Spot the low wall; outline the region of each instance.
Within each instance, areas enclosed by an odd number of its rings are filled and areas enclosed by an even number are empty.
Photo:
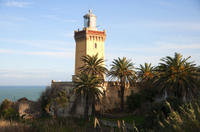
[[[120,90],[119,83],[110,81],[111,82],[104,82],[104,91],[103,89],[104,94],[102,98],[102,102],[101,105],[97,105],[95,109],[101,113],[102,113],[106,111],[110,111],[111,110],[120,108]],[[59,114],[60,114],[63,116],[68,116],[71,108],[75,108],[76,109],[72,111],[77,115],[78,115],[82,116],[84,113],[85,100],[82,98],[79,99],[79,101],[75,100],[75,96],[73,92],[74,84],[73,82],[60,82],[52,81],[51,87],[54,88],[64,89],[69,92],[68,93],[70,96],[70,104],[67,106],[65,106],[69,108],[62,109]],[[136,92],[136,88],[134,87],[126,87],[124,95],[124,99],[126,102],[126,97],[130,95],[132,91]],[[72,105],[74,105],[74,102],[76,102],[76,108]],[[90,115],[91,113],[91,107],[89,113]]]

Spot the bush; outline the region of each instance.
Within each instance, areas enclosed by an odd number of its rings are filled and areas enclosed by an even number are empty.
[[[133,111],[140,107],[142,102],[142,96],[140,94],[136,93],[137,94],[131,94],[131,95],[127,97],[127,101],[126,104],[127,102],[127,107],[129,111]]]
[[[66,90],[59,88],[55,88],[47,87],[46,89],[41,95],[39,99],[40,103],[41,102],[43,113],[43,115],[52,115],[50,114],[51,112],[51,108],[63,107],[68,104],[69,96],[68,98]],[[54,114],[56,114],[55,111],[54,112],[53,110]]]
[[[0,116],[6,119],[19,119],[19,113],[15,110],[17,109],[12,108],[15,106],[13,106],[13,102],[12,102],[7,99],[5,99],[2,103],[0,107]]]
[[[154,103],[151,111],[145,119],[145,124],[143,125],[143,129],[150,131],[163,132],[182,132],[195,131],[195,132],[200,130],[200,101],[198,100],[193,100],[192,104],[191,102],[180,103],[176,98],[170,98],[167,100],[171,100],[171,103],[167,101],[165,101],[158,103]]]
[[[154,98],[156,94],[155,89],[151,88],[150,89],[146,88],[141,89],[138,93],[131,93],[131,95],[129,96],[127,96],[127,107],[129,111],[133,111],[139,108],[144,104],[146,105],[148,103],[152,103]]]

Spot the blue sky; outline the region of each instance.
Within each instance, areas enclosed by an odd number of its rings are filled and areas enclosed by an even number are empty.
[[[200,0],[0,0],[0,85],[50,85],[51,80],[56,80],[71,81],[71,76],[74,72],[75,44],[73,36],[73,32],[79,28],[82,29],[83,25],[83,15],[87,13],[90,8],[97,17],[98,30],[106,29],[107,37],[105,44],[106,63],[108,68],[113,58],[125,56],[132,59],[136,67],[145,62],[151,62],[154,66],[159,63],[160,58],[167,56],[173,56],[175,52],[182,53],[184,57],[192,56],[191,61],[195,61],[199,66],[200,62]]]

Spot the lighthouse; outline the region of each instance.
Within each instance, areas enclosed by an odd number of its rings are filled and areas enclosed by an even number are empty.
[[[75,76],[79,74],[79,68],[83,66],[83,62],[81,61],[81,57],[84,56],[88,55],[92,56],[98,54],[98,58],[100,58],[104,59],[104,43],[106,36],[106,32],[105,30],[101,31],[98,30],[96,26],[96,17],[92,12],[90,9],[89,12],[83,16],[84,20],[84,26],[82,30],[75,30],[74,33],[74,38],[76,43],[75,60],[75,72],[74,74]]]

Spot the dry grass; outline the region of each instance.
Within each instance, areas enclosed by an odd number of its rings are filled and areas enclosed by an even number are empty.
[[[29,126],[22,123],[20,123],[13,121],[12,122],[5,120],[0,120],[0,132],[34,132],[34,130],[32,130]]]
[[[104,127],[100,129],[97,129],[93,128],[93,123],[89,121],[87,121],[80,119],[67,118],[59,119],[55,119],[49,118],[51,119],[42,119],[25,121],[24,123],[21,121],[17,122],[15,121],[9,122],[11,121],[7,120],[0,119],[0,132],[97,132],[101,131],[106,132],[112,132],[110,131],[115,129],[111,128],[108,128]]]

